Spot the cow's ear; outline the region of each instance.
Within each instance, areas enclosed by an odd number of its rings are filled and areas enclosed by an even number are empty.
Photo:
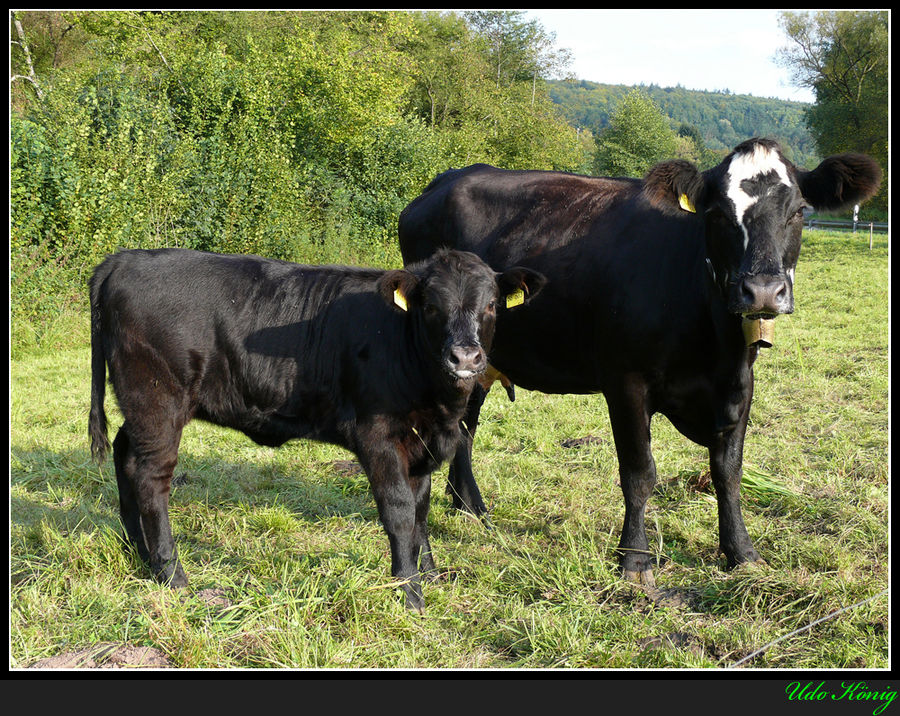
[[[799,171],[797,177],[798,183],[805,200],[816,209],[822,211],[832,211],[863,202],[878,192],[883,172],[877,162],[866,155],[849,153],[827,157],[816,169],[809,171]]]
[[[379,279],[377,286],[378,292],[388,305],[401,312],[407,312],[419,281],[418,277],[405,269],[389,270]]]
[[[523,267],[513,267],[496,276],[502,304],[507,308],[513,308],[533,299],[546,283],[547,279],[544,275],[531,269]]]
[[[670,160],[658,164],[651,168],[645,177],[643,190],[646,198],[653,207],[669,215],[686,215],[697,212],[704,204],[706,183],[704,175],[692,164],[685,160]]]

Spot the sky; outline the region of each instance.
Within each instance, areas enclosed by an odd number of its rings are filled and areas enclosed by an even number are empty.
[[[779,10],[680,10],[646,9],[641,10],[526,10],[527,18],[538,19],[545,31],[556,34],[556,47],[569,49],[574,57],[569,69],[579,79],[605,84],[679,86],[689,89],[719,91],[727,89],[734,93],[807,102],[815,101],[811,90],[792,87],[788,70],[774,63],[775,50],[788,45],[788,40],[778,24]]]

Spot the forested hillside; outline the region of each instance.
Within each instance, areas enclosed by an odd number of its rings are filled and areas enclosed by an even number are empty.
[[[801,166],[814,166],[820,160],[812,138],[804,122],[804,111],[808,105],[779,99],[691,90],[680,87],[670,88],[649,85],[639,87],[669,118],[674,130],[684,123],[696,128],[709,149],[722,152],[732,149],[740,141],[753,136],[765,136],[779,140],[785,147],[791,159]],[[588,129],[596,136],[608,125],[610,115],[622,98],[634,88],[586,81],[554,81],[548,83],[550,97],[559,107],[564,117],[574,126]]]

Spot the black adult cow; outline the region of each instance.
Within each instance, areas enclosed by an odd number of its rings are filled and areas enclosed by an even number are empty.
[[[530,270],[513,268],[498,275],[472,253],[444,251],[406,270],[384,271],[343,267],[310,267],[250,256],[221,255],[174,249],[122,251],[98,265],[90,282],[92,333],[92,391],[89,430],[94,455],[102,462],[109,447],[103,406],[106,365],[125,420],[112,444],[125,534],[158,579],[175,587],[188,584],[172,538],[168,514],[170,484],[183,427],[194,417],[242,431],[257,443],[276,447],[293,438],[309,438],[338,444],[355,453],[366,471],[391,548],[392,574],[404,582],[407,606],[420,610],[424,605],[420,578],[436,574],[427,533],[431,471],[456,451],[460,438],[459,422],[477,376],[484,371],[495,325],[498,293],[540,288],[543,279]]]
[[[715,168],[702,172],[684,160],[661,162],[643,180],[591,177],[540,171],[505,171],[481,164],[440,174],[400,215],[400,247],[406,262],[421,260],[444,246],[472,251],[497,270],[519,263],[544,273],[548,287],[525,309],[500,318],[489,362],[516,385],[548,393],[604,393],[607,399],[625,502],[625,519],[618,552],[626,578],[653,584],[651,561],[644,525],[644,507],[657,478],[650,446],[650,416],[661,412],[689,439],[709,449],[711,473],[718,500],[720,544],[730,566],[759,559],[744,526],[739,500],[743,445],[753,390],[753,364],[760,346],[769,341],[767,320],[793,310],[793,275],[801,246],[802,209],[834,210],[870,197],[881,183],[879,166],[867,156],[847,154],[827,158],[813,172],[797,169],[771,140],[755,139],[742,143]],[[471,471],[471,439],[461,446],[451,466],[450,481],[455,504],[478,514],[486,510]],[[486,390],[474,391],[466,421],[473,433]],[[751,334],[746,341],[742,331],[742,315]]]

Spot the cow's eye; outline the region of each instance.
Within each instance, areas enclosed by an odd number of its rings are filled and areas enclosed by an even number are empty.
[[[493,301],[490,301],[486,308],[486,312],[489,313],[495,313],[496,309],[496,300],[491,300]]]

